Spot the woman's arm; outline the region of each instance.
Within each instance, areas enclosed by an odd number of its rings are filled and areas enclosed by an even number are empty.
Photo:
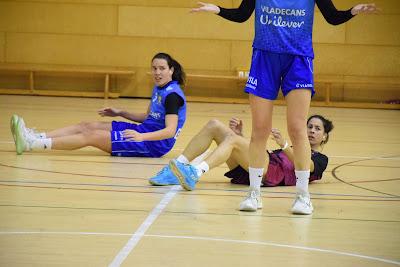
[[[135,122],[143,122],[147,117],[149,112],[150,104],[147,111],[147,113],[132,113],[122,110],[114,108],[108,107],[98,110],[98,114],[103,117],[105,116],[114,117],[119,116]]]
[[[322,14],[327,22],[333,25],[338,25],[346,22],[358,14],[365,13],[363,14],[378,13],[378,8],[373,4],[361,4],[357,5],[350,9],[345,11],[341,11],[337,10],[331,0],[316,0],[316,3]]]
[[[255,7],[255,0],[243,0],[238,8],[230,9],[228,9],[214,5],[214,4],[199,2],[200,7],[196,8],[192,8],[191,12],[207,12],[217,14],[222,17],[228,20],[236,22],[244,22],[248,20],[253,12]]]
[[[243,131],[242,133],[243,127],[243,123],[241,119],[235,118],[231,118],[229,122],[229,128],[236,134],[240,136],[243,136]]]
[[[271,132],[273,140],[280,146],[282,150],[291,162],[294,163],[294,155],[292,147],[290,147],[288,141],[283,138],[279,130],[277,129],[272,129]],[[310,165],[310,171],[311,173],[314,172],[314,164],[313,160],[311,160]]]
[[[134,141],[152,141],[168,139],[174,137],[177,128],[178,122],[178,115],[172,114],[168,114],[165,118],[166,126],[165,128],[157,131],[144,133],[140,133],[134,130],[127,130],[123,131],[123,135],[127,140]]]

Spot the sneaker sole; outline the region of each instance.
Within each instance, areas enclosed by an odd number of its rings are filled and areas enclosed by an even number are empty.
[[[171,162],[170,160],[169,166],[172,172],[178,179],[181,185],[184,189],[188,191],[192,191],[193,190],[186,182],[184,176],[180,171],[178,167],[176,165],[174,160],[172,160]]]
[[[310,210],[312,211],[308,213],[300,210],[294,209],[291,210],[293,214],[300,215],[311,215],[313,212],[313,210]]]
[[[169,184],[158,183],[149,179],[150,180],[148,180],[151,185],[158,186],[167,186],[178,185],[180,184],[175,184],[167,183]]]
[[[16,128],[18,121],[18,116],[14,114],[15,115],[12,115],[10,122],[10,128],[14,141],[15,143],[16,141],[16,133],[15,135]]]
[[[247,208],[239,208],[240,211],[250,212],[254,212],[258,210],[256,209],[252,209],[254,208],[245,207]]]
[[[17,155],[21,155],[24,152],[25,148],[24,141],[24,137],[22,135],[21,131],[19,129],[19,120],[18,120],[15,127],[14,132],[15,130],[15,142]]]

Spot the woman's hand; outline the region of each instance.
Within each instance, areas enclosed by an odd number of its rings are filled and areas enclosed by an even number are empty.
[[[242,132],[243,126],[243,121],[237,118],[231,118],[229,122],[229,128],[235,132],[235,134],[242,136],[243,136]]]
[[[143,136],[143,134],[138,132],[134,130],[124,130],[123,133],[123,137],[128,141],[135,141],[139,142],[144,141]]]
[[[274,128],[271,130],[272,138],[282,149],[284,147],[286,142],[283,138],[280,131],[279,130],[279,129]]]
[[[371,4],[359,4],[355,6],[351,9],[351,13],[352,15],[365,14],[374,14],[379,13],[377,12],[381,10],[380,9],[376,7],[377,6],[373,3]]]
[[[190,13],[204,12],[208,12],[216,14],[219,14],[220,10],[221,9],[217,6],[213,4],[208,3],[198,2],[199,7],[191,9]]]
[[[112,117],[119,116],[121,112],[121,110],[113,108],[107,107],[105,108],[101,108],[103,109],[98,110],[98,114],[103,117],[106,116]]]

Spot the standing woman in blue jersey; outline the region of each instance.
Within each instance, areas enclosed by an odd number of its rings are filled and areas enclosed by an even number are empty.
[[[151,64],[152,75],[155,85],[153,89],[150,103],[145,113],[129,112],[112,108],[104,108],[98,111],[99,115],[112,117],[119,116],[139,124],[119,121],[105,122],[85,122],[44,133],[37,133],[26,127],[23,119],[14,114],[11,119],[11,128],[16,146],[17,154],[21,154],[25,151],[46,150],[73,150],[88,146],[96,147],[114,156],[139,157],[161,157],[172,149],[186,119],[186,102],[184,94],[181,88],[185,81],[185,74],[180,64],[169,55],[165,53],[158,53],[153,58]]]
[[[200,2],[198,8],[194,8],[191,12],[211,12],[231,21],[242,22],[247,20],[255,9],[255,34],[251,67],[245,90],[249,95],[252,117],[252,131],[249,149],[249,161],[250,187],[248,195],[240,205],[240,210],[253,211],[262,208],[262,202],[260,194],[260,186],[266,166],[266,159],[265,149],[268,135],[271,131],[273,104],[281,87],[287,103],[287,128],[293,146],[297,193],[292,209],[292,213],[305,214],[311,214],[313,210],[308,189],[308,182],[310,174],[311,150],[307,135],[306,124],[311,98],[314,93],[312,33],[313,26],[314,8],[315,2],[325,19],[330,23],[336,25],[343,23],[351,19],[354,15],[362,13],[375,13],[377,10],[374,4],[360,4],[346,11],[338,11],[334,6],[331,0],[243,0],[238,8],[232,9],[227,9],[210,4]]]

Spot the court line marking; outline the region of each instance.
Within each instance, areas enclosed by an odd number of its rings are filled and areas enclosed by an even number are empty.
[[[145,234],[146,232],[154,222],[164,209],[174,197],[178,191],[181,187],[177,185],[171,188],[163,197],[157,205],[150,213],[133,235],[131,237],[122,249],[118,253],[108,267],[113,267],[120,266],[128,256],[138,243]]]
[[[157,187],[153,186],[141,186],[115,185],[87,184],[59,183],[38,182],[20,181],[6,181],[0,180],[0,186],[8,186],[23,187],[34,188],[47,189],[78,190],[110,192],[131,193],[161,194],[163,194],[166,192],[160,190],[171,188],[169,186],[161,186]],[[345,197],[376,198],[371,200],[372,201],[399,201],[400,196],[389,196],[367,195],[345,194],[339,194],[319,193],[309,193],[313,196],[320,196]],[[101,189],[96,189],[77,187],[60,187],[54,185],[88,186],[99,187],[106,187],[108,186],[113,187],[132,188],[155,189],[162,191],[143,191],[123,190]],[[248,189],[210,189],[198,188],[197,191],[202,192],[212,191],[221,192],[238,192],[236,193],[248,192]],[[265,190],[260,190],[263,194],[294,195],[297,193],[295,192],[283,191],[278,192]],[[368,201],[370,200],[364,199],[338,199],[318,198],[312,197],[316,199],[331,200],[353,200]],[[206,196],[211,194],[204,193],[204,194],[191,193],[190,195],[202,196]],[[226,195],[214,194],[210,196],[230,196],[235,197],[239,195]],[[29,185],[31,184],[38,184],[53,185],[55,186],[41,186]],[[274,197],[277,198],[290,198],[288,197]],[[187,193],[182,193],[185,195]]]
[[[319,252],[359,258],[376,261],[388,263],[400,266],[400,261],[391,260],[383,258],[364,255],[356,253],[352,253],[334,250],[317,248],[318,247],[311,247],[295,245],[291,245],[272,242],[262,241],[241,240],[231,239],[218,238],[195,236],[187,236],[167,235],[145,234],[143,233],[140,238],[144,237],[165,238],[177,239],[200,240],[222,242],[232,243],[260,245],[293,249],[305,250],[306,251]],[[31,231],[11,231],[9,232],[0,232],[0,235],[22,235],[27,234],[58,235],[88,235],[111,236],[129,236],[132,234],[124,233],[112,233],[90,232],[59,232],[55,231],[51,232]],[[120,266],[118,265],[108,265],[111,266]]]
[[[370,159],[387,160],[400,160],[400,157],[393,157],[375,156],[358,156],[340,155],[331,155],[328,157],[333,158],[340,158],[359,159]],[[14,144],[14,142],[12,141],[0,141],[0,144],[4,143],[5,144]],[[172,148],[171,151],[182,151],[185,149],[181,148]],[[0,149],[0,152],[15,152],[13,151],[1,151]]]

